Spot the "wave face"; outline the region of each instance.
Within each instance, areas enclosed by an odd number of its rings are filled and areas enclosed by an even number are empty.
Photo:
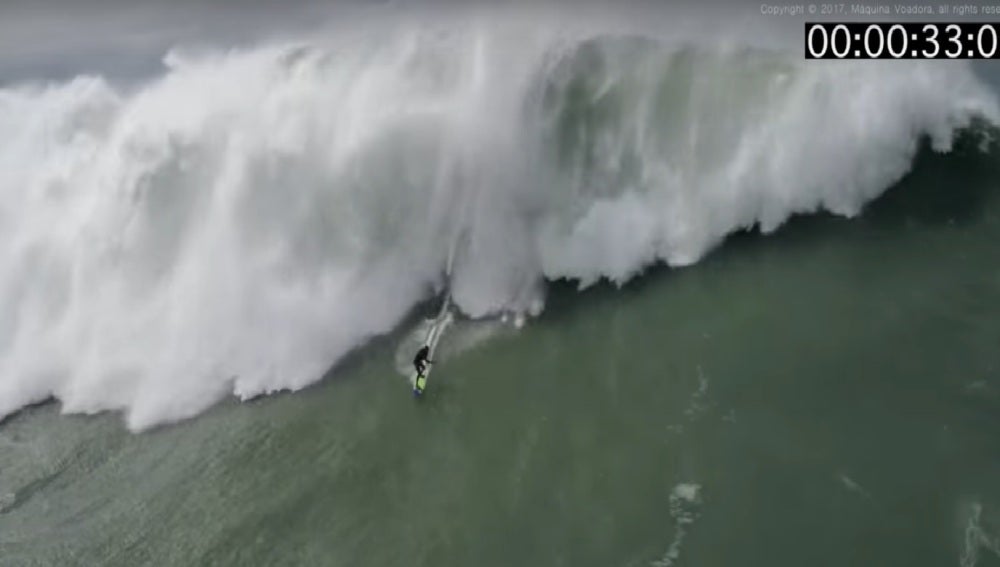
[[[470,316],[541,309],[545,279],[571,278],[586,286],[604,277],[620,284],[654,263],[691,264],[736,229],[774,230],[792,214],[823,210],[850,216],[907,172],[922,135],[946,151],[955,132],[977,116],[996,117],[993,97],[967,67],[954,62],[828,63],[802,60],[801,53],[685,42],[650,37],[481,26],[415,27],[306,44],[270,44],[229,51],[172,52],[156,80],[122,90],[98,76],[0,91],[0,416],[54,395],[68,413],[123,409],[133,430],[192,416],[230,393],[243,398],[314,383],[338,359],[373,336],[390,331],[413,306],[441,288],[450,248],[458,243],[451,283],[457,305]]]

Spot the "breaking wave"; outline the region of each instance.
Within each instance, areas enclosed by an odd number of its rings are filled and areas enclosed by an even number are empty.
[[[996,116],[994,96],[960,62],[805,62],[797,51],[600,32],[427,25],[306,43],[259,45],[237,50],[173,51],[160,77],[125,89],[97,77],[0,89],[0,416],[53,396],[71,413],[123,409],[133,430],[192,416],[227,395],[246,397],[309,385],[350,350],[395,327],[414,305],[442,289],[449,249],[459,242],[450,284],[457,306],[473,318],[501,311],[537,312],[544,305],[545,280],[569,278],[585,286],[604,278],[621,284],[654,263],[691,265],[733,231],[754,227],[771,232],[793,214],[824,210],[851,216],[907,172],[922,138],[942,152],[974,118]]]

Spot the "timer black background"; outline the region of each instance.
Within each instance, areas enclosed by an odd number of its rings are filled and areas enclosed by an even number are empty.
[[[805,54],[808,59],[990,59],[1000,58],[1000,24],[968,23],[841,23],[828,22],[824,23],[807,23],[805,31]]]
[[[1000,312],[1000,168],[995,144],[999,74],[993,62],[805,61],[802,17],[764,17],[757,2],[726,5],[601,4],[468,6],[414,4],[14,2],[0,4],[0,409],[0,563],[10,565],[781,565],[1000,566]],[[426,399],[414,404],[404,374],[415,327],[438,306],[427,285],[397,318],[370,325],[440,261],[433,236],[399,228],[468,228],[477,247],[464,266],[463,304],[520,297],[505,285],[524,278],[545,288],[543,311],[519,329],[491,315],[449,330]],[[241,401],[232,396],[232,365],[252,358],[243,373],[276,390],[293,371],[321,362],[309,387]],[[357,342],[344,358],[315,356],[331,328]],[[313,275],[364,274],[359,284],[327,295]],[[282,358],[279,345],[301,346],[301,359]],[[183,56],[163,63],[174,45]]]
[[[988,59],[1000,57],[1000,35],[995,26],[978,23],[836,23],[806,23],[805,55],[810,59]]]

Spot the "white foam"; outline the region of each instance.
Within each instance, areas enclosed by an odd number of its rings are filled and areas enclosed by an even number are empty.
[[[983,523],[982,517],[983,513],[983,505],[979,502],[972,502],[968,508],[968,516],[963,534],[963,543],[959,559],[961,567],[976,567],[981,550],[988,551],[1000,559],[1000,534],[989,533]]]
[[[693,483],[681,483],[674,487],[669,498],[670,513],[674,523],[674,532],[673,539],[667,551],[658,559],[652,563],[652,567],[671,567],[680,556],[682,544],[687,534],[688,527],[695,522],[700,512],[701,498],[700,494],[701,486]]]
[[[854,479],[843,473],[837,473],[836,477],[847,490],[858,494],[867,498],[871,498],[870,494],[856,481]]]
[[[692,420],[707,409],[709,405],[706,399],[708,392],[709,380],[704,374],[700,365],[697,367],[698,383],[698,388],[690,397],[688,405],[684,412],[687,417]]]
[[[672,495],[679,499],[685,500],[691,503],[697,503],[699,497],[700,485],[687,483],[688,484],[679,484],[675,486],[672,492]]]

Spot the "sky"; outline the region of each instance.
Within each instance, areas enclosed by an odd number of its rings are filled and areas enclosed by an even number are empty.
[[[380,3],[375,1],[332,4],[305,0],[264,1],[258,0],[237,0],[209,2],[148,0],[120,1],[98,0],[0,0],[0,84],[30,79],[62,79],[81,73],[96,73],[121,79],[138,78],[160,70],[163,56],[173,46],[181,44],[237,45],[313,28],[336,17],[337,10],[377,7]]]

